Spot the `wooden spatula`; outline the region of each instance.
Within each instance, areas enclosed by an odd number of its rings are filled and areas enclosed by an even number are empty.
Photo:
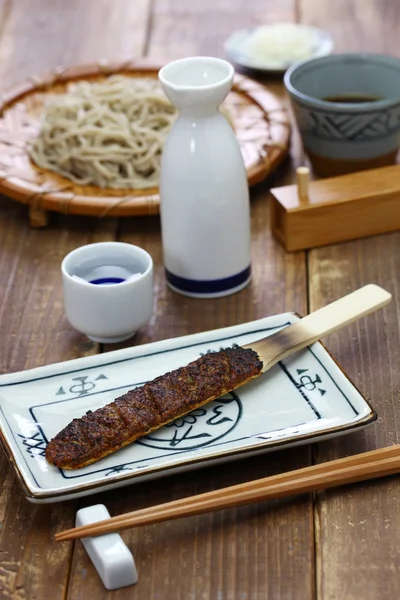
[[[250,348],[256,351],[263,363],[262,373],[286,357],[308,346],[329,334],[388,304],[391,299],[391,294],[382,288],[374,284],[369,284],[321,308],[274,334],[270,336],[243,346],[243,348]]]

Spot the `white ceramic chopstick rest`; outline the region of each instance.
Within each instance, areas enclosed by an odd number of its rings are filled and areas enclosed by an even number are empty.
[[[106,589],[113,590],[131,585],[137,583],[138,579],[135,563],[133,556],[119,534],[114,533],[92,537],[82,538],[81,541],[86,550]],[[80,509],[77,513],[76,518],[76,526],[86,525],[107,519],[110,515],[105,505],[99,504]]]

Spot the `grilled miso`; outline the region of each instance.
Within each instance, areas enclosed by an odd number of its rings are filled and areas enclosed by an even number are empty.
[[[209,352],[186,366],[167,373],[119,397],[113,402],[93,412],[89,411],[83,416],[72,421],[49,442],[46,449],[46,459],[55,466],[65,469],[77,469],[95,462],[120,448],[236,388],[261,374],[263,364],[255,351],[236,346],[215,352]]]

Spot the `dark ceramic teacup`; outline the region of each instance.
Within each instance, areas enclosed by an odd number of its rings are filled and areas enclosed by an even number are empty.
[[[387,165],[395,162],[400,140],[400,59],[384,55],[364,53],[345,53],[304,61],[289,68],[284,77],[285,86],[289,94],[305,149],[316,173],[322,176],[334,175]]]

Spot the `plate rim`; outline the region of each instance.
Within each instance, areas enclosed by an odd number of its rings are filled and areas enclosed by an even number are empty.
[[[282,74],[291,66],[300,61],[291,61],[279,64],[267,63],[263,65],[245,54],[235,47],[238,38],[248,36],[260,26],[243,28],[233,31],[224,43],[224,49],[228,57],[237,65],[252,71],[261,73]],[[309,59],[326,56],[332,53],[334,48],[333,38],[328,31],[314,26],[298,23],[297,25],[313,32],[323,38],[326,48],[322,51],[313,52],[308,58]],[[273,25],[273,23],[264,25]]]
[[[212,465],[219,461],[237,460],[249,456],[324,439],[340,434],[349,433],[356,429],[361,429],[377,420],[377,413],[337,361],[326,348],[322,342],[318,342],[314,345],[319,346],[340,371],[345,379],[359,395],[366,407],[366,413],[355,422],[349,422],[302,434],[293,434],[281,440],[265,440],[258,445],[224,450],[215,455],[188,459],[181,464],[159,465],[147,473],[135,472],[116,476],[107,483],[104,479],[72,485],[68,488],[52,488],[52,492],[30,486],[19,466],[19,459],[9,443],[7,433],[4,429],[3,420],[8,423],[1,408],[2,417],[0,421],[0,439],[27,499],[37,503],[46,503],[63,501],[155,478],[168,475],[172,472]],[[100,364],[108,364],[118,362],[120,357],[128,360],[133,359],[138,352],[152,348],[162,348],[171,342],[178,343],[189,338],[194,341],[194,346],[204,340],[204,335],[217,334],[226,334],[233,333],[232,337],[249,333],[248,326],[256,327],[273,318],[281,317],[295,321],[300,318],[296,312],[286,312],[239,324],[157,341],[141,345],[124,348],[105,353],[63,361],[10,374],[0,375],[0,388],[21,383],[29,383],[33,378],[26,380],[27,376],[41,373],[56,369],[54,376],[69,372],[63,368],[84,363],[86,368],[91,368]]]

